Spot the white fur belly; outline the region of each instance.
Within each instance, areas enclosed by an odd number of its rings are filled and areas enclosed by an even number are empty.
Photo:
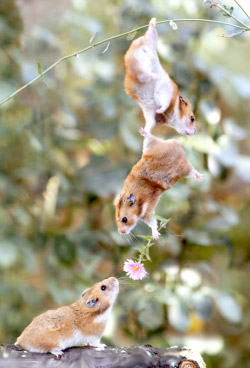
[[[101,339],[95,336],[89,336],[83,335],[81,331],[77,330],[76,330],[72,336],[72,337],[69,338],[61,341],[60,344],[59,348],[62,350],[63,350],[69,347],[77,346],[85,344],[89,344],[93,346],[97,346],[99,344],[100,340]]]
[[[150,82],[145,83],[144,82],[143,87],[139,86],[136,92],[136,94],[139,100],[138,102],[143,106],[148,106],[146,107],[150,109],[154,108],[155,104],[154,96],[155,90],[155,85],[154,81],[150,81]]]

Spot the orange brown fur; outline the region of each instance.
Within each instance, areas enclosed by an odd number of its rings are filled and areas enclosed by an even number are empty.
[[[146,121],[145,130],[149,133],[156,123],[166,123],[171,127],[175,129],[178,133],[186,135],[192,135],[196,133],[195,120],[194,115],[188,102],[183,99],[175,82],[171,79],[166,71],[162,68],[156,51],[157,43],[156,21],[152,19],[148,29],[144,36],[140,37],[132,42],[124,58],[125,68],[126,72],[124,82],[125,90],[128,95],[135,99],[142,109]]]
[[[101,338],[106,325],[107,320],[95,322],[95,318],[101,315],[111,307],[112,307],[113,302],[110,297],[112,295],[114,282],[119,283],[115,278],[109,278],[98,283],[84,292],[82,298],[69,306],[64,306],[54,310],[50,310],[34,318],[32,322],[28,325],[17,340],[18,345],[28,350],[40,352],[51,352],[56,349],[60,350],[60,343],[71,338],[77,330],[84,336],[95,336],[97,340]],[[89,308],[86,304],[88,300],[97,300],[95,307]],[[105,293],[99,288],[104,284],[106,287]]]
[[[187,177],[195,170],[187,160],[185,153],[180,143],[175,140],[169,140],[165,141],[149,135],[145,139],[144,144],[144,148],[142,157],[132,169],[125,181],[123,187],[121,194],[115,201],[116,211],[116,221],[118,226],[118,230],[122,233],[127,233],[123,230],[133,226],[137,221],[140,218],[151,227],[151,217],[148,213],[153,213],[155,208],[162,193],[166,190],[170,189],[180,178]],[[132,205],[128,198],[132,193],[135,197],[135,201]],[[147,209],[143,215],[143,207],[147,202]],[[123,217],[127,217],[126,225],[121,221]]]

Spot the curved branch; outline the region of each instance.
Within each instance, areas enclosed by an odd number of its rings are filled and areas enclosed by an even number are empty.
[[[229,12],[223,7],[219,4],[216,3],[216,6],[228,16],[234,19],[235,20],[244,27],[249,30],[249,26],[243,22],[231,13]]]
[[[141,30],[147,28],[148,24],[135,28],[131,30],[105,39],[98,42],[93,43],[86,47],[80,50],[65,56],[59,59],[29,82],[24,85],[12,93],[7,97],[1,100],[0,101],[0,106],[6,102],[31,85],[43,77],[47,73],[60,63],[66,60],[76,56],[87,51],[92,48],[116,39],[123,37]],[[202,22],[220,24],[230,26],[247,31],[250,30],[249,28],[244,27],[234,24],[227,22],[213,20],[203,19],[172,19],[175,23],[180,22]],[[172,20],[168,19],[170,20],[165,20],[157,22],[159,24],[168,23]]]
[[[249,15],[246,11],[239,3],[237,0],[234,0],[234,1],[238,6],[245,14],[248,18],[249,20],[250,18],[250,16]]]

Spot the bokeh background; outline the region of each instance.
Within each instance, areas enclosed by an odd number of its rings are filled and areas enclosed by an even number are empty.
[[[57,66],[41,80],[25,90],[0,108],[0,342],[12,343],[34,316],[46,310],[76,301],[83,289],[108,276],[123,276],[122,267],[126,259],[136,256],[136,248],[142,244],[140,238],[130,240],[118,235],[115,222],[113,200],[134,163],[141,157],[142,140],[137,130],[143,123],[143,117],[135,101],[126,95],[123,87],[124,71],[123,57],[131,41],[125,37],[112,42],[107,51],[104,44]],[[179,181],[173,188],[164,194],[157,208],[158,214],[171,220],[156,245],[151,248],[152,262],[144,264],[150,275],[141,282],[130,281],[121,291],[103,340],[110,345],[150,344],[160,347],[175,345],[193,346],[203,354],[208,367],[249,367],[250,345],[249,273],[250,269],[250,207],[250,148],[248,143],[250,106],[250,32],[234,38],[222,38],[217,35],[233,32],[233,28],[206,23],[178,22],[178,31],[173,31],[167,24],[159,25],[159,52],[162,63],[178,84],[184,96],[190,99],[196,115],[199,133],[194,137],[179,137],[193,166],[205,175],[201,183],[192,179]],[[231,21],[219,12],[203,5],[203,1],[157,0],[62,0],[58,1],[0,0],[0,98],[4,97],[37,75],[37,61],[43,70],[60,57],[85,47],[96,33],[96,41],[148,23],[151,17],[156,16],[158,20],[177,18],[204,18]],[[154,132],[158,136],[173,137],[175,132],[160,125]],[[140,223],[133,233],[147,235],[151,231]],[[233,13],[247,22],[246,16],[236,7]],[[248,1],[241,2],[250,11]],[[229,6],[234,2],[224,1]]]

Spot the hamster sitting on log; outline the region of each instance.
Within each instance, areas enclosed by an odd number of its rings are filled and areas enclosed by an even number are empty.
[[[164,191],[171,188],[178,180],[184,177],[194,177],[199,181],[203,176],[195,170],[187,160],[185,153],[180,143],[174,139],[168,140],[162,140],[155,137],[148,133],[144,129],[140,129],[140,133],[144,136],[143,151],[142,157],[132,169],[125,181],[123,187],[121,194],[116,198],[114,203],[116,208],[116,219],[118,230],[121,234],[128,234],[136,225],[138,220],[141,219],[152,229],[152,235],[154,239],[158,239],[159,235],[157,228],[157,220],[149,214],[154,213],[156,205]]]
[[[152,18],[149,24],[149,27],[145,35],[133,41],[125,55],[125,66],[126,72],[124,81],[126,93],[137,101],[142,109],[146,122],[145,129],[149,134],[157,122],[166,122],[171,127],[175,129],[179,134],[186,135],[192,135],[196,133],[195,118],[188,102],[183,99],[175,82],[171,79],[166,71],[161,66],[157,52],[157,42],[156,19]]]
[[[69,306],[64,306],[54,310],[50,310],[34,318],[31,323],[27,326],[17,340],[16,344],[31,352],[44,353],[49,353],[54,354],[57,358],[64,354],[61,350],[75,346],[85,344],[97,347],[102,347],[106,345],[99,344],[107,322],[113,305],[119,292],[119,283],[116,278],[110,277],[85,290],[82,294],[82,298]]]

